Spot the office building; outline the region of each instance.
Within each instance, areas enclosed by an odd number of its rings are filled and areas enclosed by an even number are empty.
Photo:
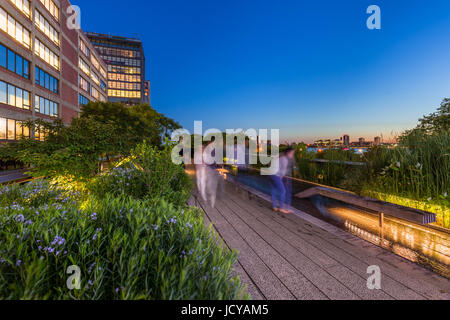
[[[363,138],[359,138],[359,144],[361,147],[365,146],[365,139]]]
[[[70,4],[68,0],[2,0],[0,4],[0,142],[15,140],[23,136],[42,140],[45,133],[38,128],[30,129],[21,125],[21,121],[37,119],[51,120],[59,118],[68,123],[79,114],[81,106],[89,101],[107,100],[107,81],[106,66],[81,29],[71,27],[67,22],[69,17],[66,12]]]
[[[127,104],[131,104],[150,103],[150,83],[145,80],[145,56],[142,42],[138,39],[88,32],[87,35],[105,63],[107,64],[108,80],[108,97],[111,102],[121,102]]]
[[[349,135],[344,135],[343,138],[343,145],[346,147],[350,146],[350,139]]]
[[[381,139],[381,137],[375,137],[374,141],[374,145],[377,146],[381,145],[382,144]]]

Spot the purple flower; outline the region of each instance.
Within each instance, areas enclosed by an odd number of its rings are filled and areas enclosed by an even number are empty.
[[[22,260],[18,260],[16,263],[16,266],[20,266],[22,264]]]
[[[176,224],[177,222],[176,216],[175,218],[171,218],[169,221],[169,223]]]

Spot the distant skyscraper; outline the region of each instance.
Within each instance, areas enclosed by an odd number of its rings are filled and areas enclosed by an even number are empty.
[[[360,146],[364,146],[365,144],[365,139],[363,138],[359,138],[359,144]]]
[[[374,141],[374,145],[381,145],[381,137],[375,137]]]
[[[349,135],[344,135],[343,139],[344,143],[343,141],[344,146],[348,147],[350,144],[350,139]]]
[[[139,39],[120,37],[89,32],[85,34],[91,41],[94,47],[95,47],[106,64],[108,69],[108,99],[113,102],[122,102],[128,104],[136,104],[145,103],[151,99],[146,97],[145,56],[142,42]]]
[[[144,102],[150,105],[151,103],[151,85],[149,80],[146,80],[144,83]]]

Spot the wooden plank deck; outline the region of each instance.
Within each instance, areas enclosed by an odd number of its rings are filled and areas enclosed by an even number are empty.
[[[425,300],[429,299],[442,300],[450,300],[450,281],[411,262],[298,210],[292,215],[275,214],[261,195],[249,197],[249,193],[241,188],[226,182],[222,194],[218,197],[216,207],[212,208],[194,193],[191,203],[202,208],[205,213],[205,223],[211,223],[228,248],[239,251],[239,260],[234,269],[241,277],[253,299],[258,300],[289,300],[293,299],[304,300],[318,300],[331,299],[348,300],[352,299],[375,300]],[[381,290],[368,290],[367,285],[367,268],[372,265],[380,266],[382,275]]]

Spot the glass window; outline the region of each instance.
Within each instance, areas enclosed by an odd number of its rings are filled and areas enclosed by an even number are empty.
[[[40,108],[39,112],[42,114],[45,114],[45,99],[41,97],[40,98]]]
[[[40,0],[41,2],[50,13],[56,20],[59,20],[59,9],[56,5],[52,0]]]
[[[15,120],[8,119],[7,125],[8,123],[7,138],[9,140],[15,140]]]
[[[56,69],[59,70],[60,67],[59,56],[57,55],[43,44],[39,39],[35,38],[35,53],[42,59],[50,65]]]
[[[40,70],[40,84],[43,88],[45,85],[45,72],[42,70]]]
[[[14,106],[16,105],[15,92],[15,87],[11,85],[8,84],[8,104]]]
[[[7,84],[4,82],[0,81],[0,103],[8,104],[7,103]]]
[[[23,106],[23,90],[19,88],[16,88],[16,107],[21,108],[22,110]]]
[[[52,101],[36,95],[35,98],[35,110],[36,112],[50,116],[58,116],[58,104]]]
[[[4,46],[0,44],[0,66],[6,68],[7,66],[7,48]]]
[[[40,12],[36,10],[35,13],[35,25],[51,40],[57,45],[59,46],[60,42],[59,37],[59,33],[53,27],[49,22]]]
[[[30,79],[29,62],[28,60],[23,59],[23,76],[28,79]]]
[[[7,119],[5,118],[0,118],[0,140],[6,140],[7,136]]]
[[[7,15],[6,11],[1,8],[0,9],[0,29],[6,32],[7,30]]]
[[[23,126],[23,137],[26,138],[30,138],[30,131],[29,127],[25,126]]]
[[[0,29],[8,33],[12,37],[28,48],[30,48],[29,35],[29,31],[25,28],[4,10],[5,9],[0,8]]]
[[[50,75],[47,73],[45,73],[45,83],[44,87],[46,88],[50,88]]]
[[[17,55],[16,56],[16,73],[22,76],[23,74],[23,58],[21,56]]]
[[[23,132],[23,127],[21,121],[15,121],[16,123],[16,140],[20,140],[22,138]]]
[[[16,7],[24,14],[29,18],[30,16],[30,1],[28,0],[11,0]]]
[[[13,51],[9,50],[8,51],[8,69],[13,72],[15,72],[15,53]]]
[[[29,110],[30,108],[30,93],[28,91],[24,90],[23,93],[23,108]]]

